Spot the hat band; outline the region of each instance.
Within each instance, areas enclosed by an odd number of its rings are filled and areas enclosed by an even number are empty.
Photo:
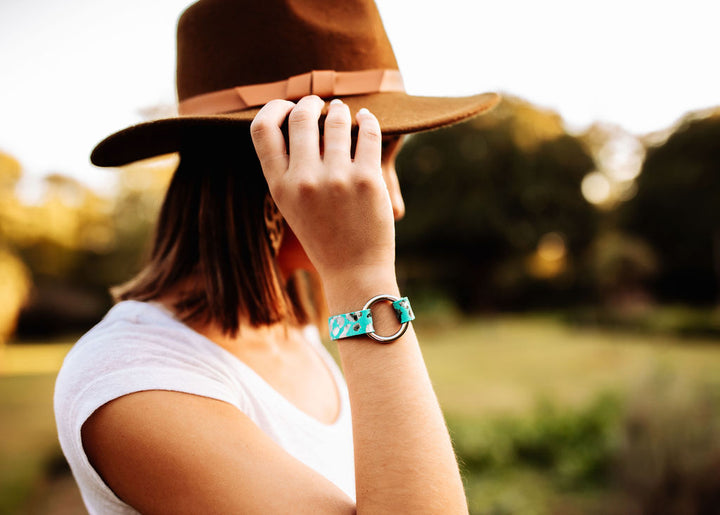
[[[391,69],[371,69],[373,70],[351,71],[317,70],[294,76],[275,82],[241,86],[198,95],[181,101],[178,108],[179,115],[207,115],[225,113],[263,105],[274,99],[298,100],[304,96],[313,94],[326,98],[330,97],[366,94],[382,92],[404,92],[404,86],[399,70]]]

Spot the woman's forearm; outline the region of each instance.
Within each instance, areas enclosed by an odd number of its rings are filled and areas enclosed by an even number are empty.
[[[440,513],[444,514],[467,513],[467,506],[457,463],[444,420],[431,384],[415,333],[411,326],[402,337],[392,343],[384,344],[363,336],[339,340],[338,347],[350,395],[353,423],[358,513]],[[399,295],[394,274],[377,274],[367,273],[363,279],[356,276],[336,277],[324,283],[331,315],[357,310],[370,298],[379,294]],[[377,304],[373,309],[373,322],[378,334],[392,334],[398,329],[398,323],[390,304]]]
[[[354,115],[358,126],[355,153],[351,156],[352,118],[349,107],[334,99],[327,108],[321,154],[318,122],[325,104],[317,96],[307,96],[295,104],[280,100],[271,101],[257,114],[251,126],[251,133],[272,196],[291,229],[295,233],[322,280],[331,316],[360,310],[369,299],[380,294],[398,295],[398,289],[394,269],[395,251],[394,208],[390,190],[392,186],[383,170],[382,135],[377,117],[363,108]],[[414,333],[411,329],[393,343],[381,344],[365,336],[349,338],[338,344],[350,395],[353,424],[358,513],[467,513],[467,508],[459,472],[448,434]],[[373,322],[379,334],[393,334],[398,325],[392,307],[379,303],[373,310]],[[287,146],[280,127],[288,118],[289,142]]]

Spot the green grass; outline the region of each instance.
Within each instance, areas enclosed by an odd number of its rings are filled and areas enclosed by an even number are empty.
[[[59,369],[65,356],[73,344],[63,340],[58,342],[44,343],[13,343],[3,349],[0,345],[0,376],[35,375],[49,374],[54,375]]]
[[[0,513],[14,513],[22,506],[37,484],[43,479],[47,466],[59,451],[52,408],[53,374],[38,375],[0,376],[0,457]]]
[[[0,513],[16,513],[47,475],[48,468],[57,462],[60,451],[55,428],[52,399],[55,377],[65,355],[72,345],[65,341],[57,343],[10,344],[1,350],[0,373]]]
[[[554,317],[498,317],[435,325],[422,323],[423,314],[419,312],[417,329],[431,376],[465,463],[465,480],[473,513],[586,513],[616,494],[598,486],[597,481],[587,486],[577,480],[593,476],[593,467],[602,462],[605,425],[615,423],[621,414],[598,403],[598,399],[629,399],[659,373],[690,386],[720,379],[720,341],[570,327]],[[8,345],[4,364],[13,363],[12,375],[0,375],[0,513],[22,513],[30,495],[35,495],[58,451],[52,409],[53,374],[69,345]],[[602,452],[596,455],[585,453],[583,445],[589,441]],[[612,506],[622,506],[622,495]],[[661,401],[652,410],[663,409]]]
[[[623,474],[641,474],[647,464],[669,453],[697,463],[692,441],[676,434],[687,420],[667,421],[667,412],[678,418],[698,419],[697,413],[707,413],[701,391],[716,391],[720,378],[720,340],[571,327],[550,316],[538,317],[476,319],[453,327],[447,325],[418,327],[426,361],[462,463],[471,514],[536,513],[637,513],[636,492],[628,492],[624,485],[618,486]],[[629,418],[640,424],[645,439],[661,443],[651,451],[622,448],[626,425]],[[705,431],[706,449],[720,441],[711,428]],[[643,491],[655,496],[658,484],[650,485]],[[711,415],[718,419],[720,406],[715,406]],[[672,463],[662,470],[673,473]],[[677,406],[670,409],[670,397]]]
[[[510,413],[522,413],[536,405],[539,400],[548,399],[561,406],[583,406],[600,394],[611,393],[623,394],[636,388],[660,370],[692,382],[720,377],[720,340],[702,339],[687,340],[677,336],[656,336],[567,326],[550,317],[476,319],[453,327],[417,327],[424,354],[436,391],[446,413],[451,417],[477,418]]]

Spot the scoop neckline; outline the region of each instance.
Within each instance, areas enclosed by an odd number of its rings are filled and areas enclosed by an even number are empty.
[[[343,393],[341,385],[341,375],[337,365],[334,361],[330,363],[331,357],[320,352],[316,344],[322,345],[318,334],[316,342],[313,338],[306,338],[307,343],[318,356],[332,377],[335,388],[335,393],[339,403],[339,409],[334,421],[328,424],[316,418],[298,407],[275,388],[249,365],[229,351],[193,329],[175,317],[173,313],[160,303],[152,301],[140,301],[128,300],[121,303],[128,302],[150,307],[179,326],[197,340],[214,351],[227,357],[251,376],[252,380],[263,388],[279,402],[289,407],[291,411],[315,425],[325,430],[337,429],[341,424],[346,416],[348,408],[348,400]],[[317,328],[312,325],[302,326],[301,330],[306,335],[308,331],[317,332]]]

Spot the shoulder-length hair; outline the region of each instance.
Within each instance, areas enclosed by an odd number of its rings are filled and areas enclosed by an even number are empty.
[[[281,275],[267,237],[263,213],[263,207],[268,188],[248,133],[205,131],[201,137],[195,134],[180,152],[180,161],[169,186],[161,209],[149,258],[137,276],[112,290],[115,300],[152,301],[173,293],[175,314],[184,322],[216,323],[230,336],[237,335],[241,322],[256,326],[278,323],[305,324],[318,321],[318,301],[311,292],[318,282],[311,276],[296,274],[286,280]]]

